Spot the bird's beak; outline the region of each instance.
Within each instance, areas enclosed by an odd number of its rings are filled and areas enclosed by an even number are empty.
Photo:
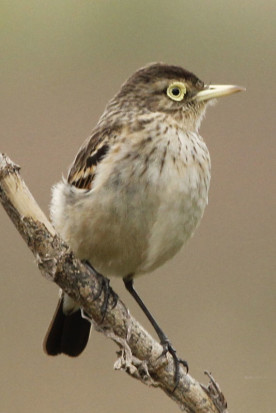
[[[206,101],[210,99],[216,98],[229,95],[235,93],[247,90],[243,87],[232,85],[206,85],[204,89],[200,91],[193,96],[192,100],[195,100],[199,102],[202,101]]]

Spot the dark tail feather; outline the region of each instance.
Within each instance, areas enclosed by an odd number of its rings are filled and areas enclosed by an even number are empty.
[[[63,299],[61,298],[59,302],[55,313],[45,338],[43,347],[46,353],[53,356],[63,353],[73,357],[78,356],[85,348],[89,339],[91,324],[88,320],[84,319],[81,315],[81,310],[78,310],[68,316],[63,313]]]

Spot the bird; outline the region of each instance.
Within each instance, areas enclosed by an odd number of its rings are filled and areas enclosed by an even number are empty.
[[[193,234],[201,219],[207,203],[211,174],[210,156],[206,144],[198,131],[207,107],[217,98],[245,90],[240,86],[206,84],[191,72],[179,66],[162,63],[152,63],[136,71],[121,87],[119,91],[109,102],[90,136],[81,147],[69,171],[67,179],[63,179],[53,187],[50,214],[53,225],[78,258],[88,263],[98,272],[106,276],[115,276],[123,278],[124,284],[151,322],[164,348],[164,353],[171,352],[176,365],[176,377],[181,363],[188,369],[187,362],[178,358],[174,349],[134,288],[134,279],[137,275],[148,274],[173,257]],[[83,314],[79,305],[63,292],[44,342],[44,350],[49,355],[66,354],[76,358],[85,348],[89,338],[91,323]]]

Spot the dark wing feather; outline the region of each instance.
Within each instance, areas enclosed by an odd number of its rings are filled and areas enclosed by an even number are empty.
[[[92,135],[85,143],[79,151],[71,168],[68,175],[68,182],[78,188],[90,190],[92,187],[92,183],[96,172],[97,166],[102,159],[107,155],[110,146],[110,142],[115,139],[118,134],[119,127],[113,127],[111,128],[105,128],[96,129]]]

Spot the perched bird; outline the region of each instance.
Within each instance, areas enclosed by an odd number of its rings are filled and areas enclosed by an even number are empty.
[[[215,98],[244,90],[240,87],[229,85],[207,85],[192,73],[180,67],[157,63],[139,69],[123,84],[120,90],[108,104],[91,135],[80,149],[69,172],[67,181],[63,180],[54,186],[51,207],[51,216],[54,226],[78,257],[88,262],[99,272],[106,276],[112,275],[122,277],[128,289],[152,323],[164,348],[172,354],[175,360],[187,365],[183,360],[179,360],[169,341],[133,288],[133,278],[137,275],[152,271],[174,256],[192,235],[200,221],[207,203],[210,180],[210,158],[207,146],[198,132],[199,127],[209,102]],[[85,347],[89,338],[90,324],[82,315],[78,304],[63,293],[43,346],[49,355],[63,353],[73,356],[79,355]]]

